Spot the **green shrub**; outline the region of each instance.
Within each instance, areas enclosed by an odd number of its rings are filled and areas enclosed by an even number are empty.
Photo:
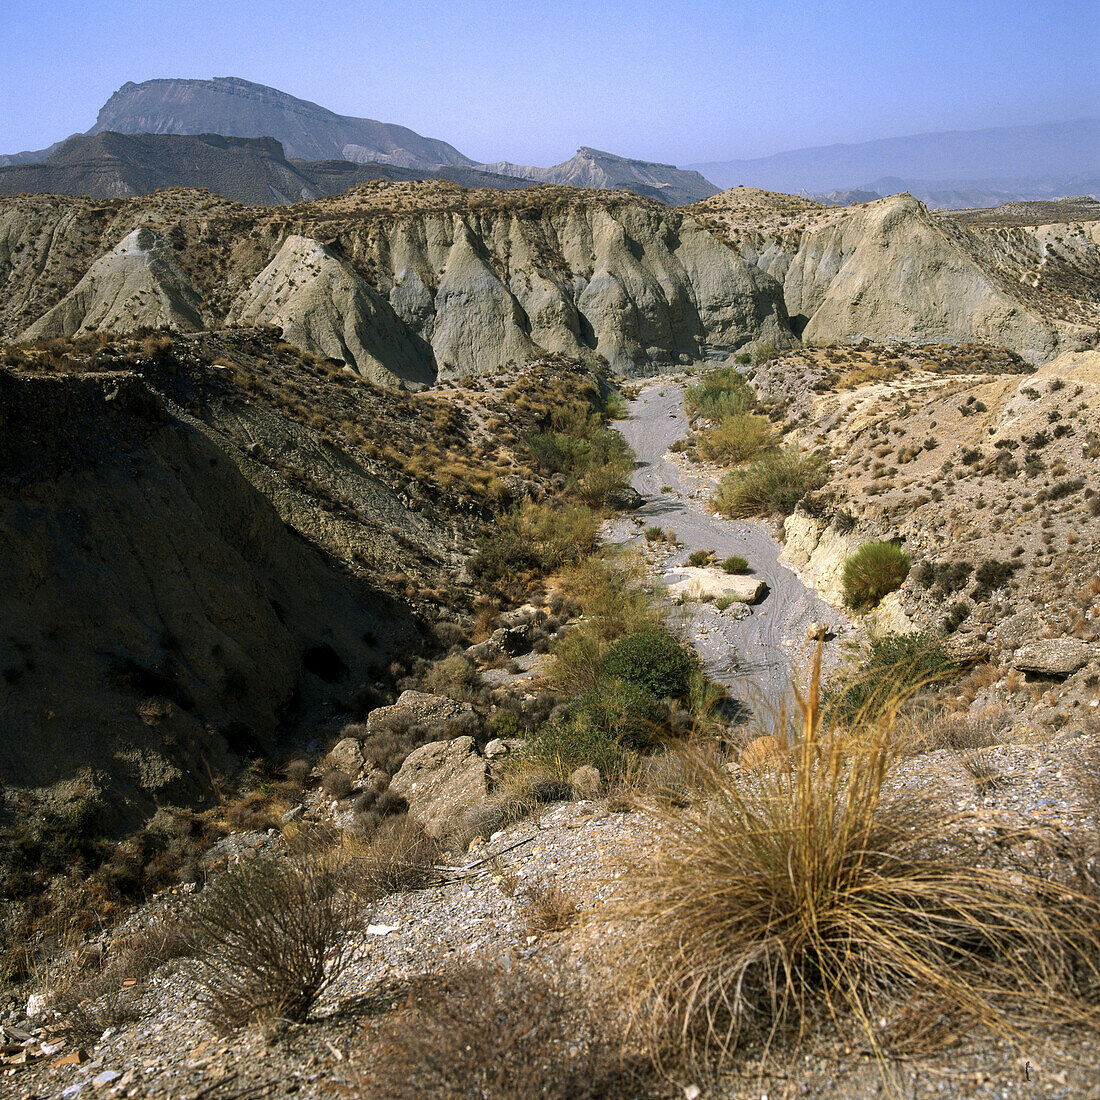
[[[728,574],[733,575],[739,575],[747,573],[749,569],[748,561],[743,557],[737,555],[733,555],[723,560],[721,564],[722,569]]]
[[[950,678],[954,668],[939,638],[930,631],[910,634],[889,633],[871,641],[867,654],[859,667],[846,677],[845,682],[827,692],[826,708],[840,720],[874,720],[886,709],[898,705],[924,686]]]
[[[684,407],[688,412],[716,420],[748,412],[755,404],[756,400],[754,392],[741,374],[734,367],[726,367],[705,374],[699,383],[686,389],[684,397]]]
[[[688,556],[687,564],[694,567],[703,567],[707,565],[712,561],[714,554],[712,550],[701,549],[693,552]]]
[[[583,715],[575,715],[545,723],[529,738],[522,751],[506,765],[505,774],[514,768],[521,772],[530,770],[533,764],[543,774],[564,782],[579,766],[588,765],[596,767],[604,778],[616,778],[630,770],[636,760],[635,754],[620,742],[613,732],[602,728]]]
[[[900,588],[908,575],[911,564],[910,556],[896,543],[885,541],[871,541],[863,544],[846,559],[843,574],[843,582],[846,602],[854,611],[876,606],[885,595]]]
[[[617,680],[643,688],[658,698],[683,698],[689,691],[691,676],[699,669],[699,658],[690,646],[664,629],[652,629],[638,632],[618,639],[609,647],[603,669],[603,679]]]
[[[645,688],[628,682],[608,678],[578,698],[571,710],[574,723],[587,724],[611,735],[621,744],[633,748],[645,748],[653,742],[658,727],[660,711],[658,699]]]
[[[822,455],[802,455],[794,447],[759,455],[746,466],[727,474],[720,483],[712,499],[712,505],[719,512],[732,518],[789,514],[805,494],[823,486],[828,478],[828,463]]]
[[[700,434],[696,441],[697,450],[708,461],[729,465],[739,464],[749,460],[761,452],[775,447],[775,435],[767,418],[757,415],[745,413],[725,417],[717,428]]]
[[[488,581],[507,579],[524,572],[550,572],[593,552],[597,546],[600,516],[584,505],[570,505],[560,508],[529,502],[521,508],[505,513],[499,517],[497,531],[483,539],[469,564],[470,573],[476,578]]]
[[[652,542],[661,538],[664,534],[663,529],[659,526],[651,526],[646,528],[645,533],[645,537],[647,541]]]

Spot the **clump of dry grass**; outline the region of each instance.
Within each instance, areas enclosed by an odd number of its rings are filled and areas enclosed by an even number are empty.
[[[425,978],[410,989],[406,1003],[371,1030],[369,1064],[361,1082],[362,1095],[412,1100],[479,1097],[483,1100],[591,1100],[646,1096],[646,1076],[652,1085],[652,1070],[623,1058],[612,1014],[596,1012],[583,998],[560,983],[537,974],[482,967]]]
[[[687,1059],[720,1069],[746,1040],[800,1049],[812,1034],[839,1033],[846,1044],[872,1050],[887,1073],[886,1054],[902,1044],[931,1044],[936,1037],[917,1022],[932,1015],[1018,1039],[1034,1022],[1085,1020],[1100,982],[1100,900],[1094,895],[1024,870],[977,865],[967,826],[928,789],[890,789],[886,780],[895,759],[890,716],[833,727],[823,724],[818,703],[819,653],[807,699],[798,698],[802,722],[801,740],[786,759],[738,776],[717,768],[707,778],[706,803],[690,815],[659,812],[662,846],[651,865],[639,872],[635,897],[625,904],[632,930],[633,1017],[658,1056],[671,1040]]]
[[[384,819],[369,840],[348,850],[354,862],[355,873],[368,888],[380,894],[417,889],[427,884],[435,875],[434,869],[441,857],[442,845],[404,813]]]
[[[579,910],[572,895],[557,882],[550,879],[537,878],[529,881],[518,891],[525,898],[525,915],[528,931],[533,933],[562,931],[572,923]]]
[[[363,904],[359,895],[345,888],[345,877],[327,852],[307,850],[290,858],[256,857],[236,865],[210,884],[199,898],[192,913],[204,989],[214,1023],[225,1028],[279,1019],[304,1022],[320,994],[349,965],[357,940],[353,932]]]

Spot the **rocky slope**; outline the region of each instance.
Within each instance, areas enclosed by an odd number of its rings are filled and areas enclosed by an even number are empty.
[[[668,165],[627,158],[581,146],[573,158],[548,168],[515,165],[505,162],[483,165],[487,171],[521,177],[539,182],[589,188],[623,189],[651,197],[672,205],[691,203],[715,195],[719,189],[697,172]]]
[[[0,166],[0,194],[44,193],[87,196],[100,199],[131,197],[170,187],[203,187],[225,198],[249,204],[286,204],[344,193],[351,188],[378,179],[405,180],[440,178],[463,185],[507,189],[527,186],[527,182],[462,166],[408,168],[374,162],[286,160],[281,144],[273,138],[237,138],[208,134],[123,134],[107,131],[92,136],[76,135],[36,162]]]
[[[976,339],[1011,347],[1033,363],[1043,363],[1081,338],[1094,339],[1100,315],[1092,274],[1099,263],[1095,222],[1071,222],[1045,227],[1018,227],[1011,232],[984,231],[931,215],[917,199],[904,194],[848,208],[823,207],[809,200],[737,187],[687,209],[739,253],[783,283],[785,302],[795,328],[806,341],[858,341],[963,342]]]
[[[0,209],[0,326],[6,336],[70,335],[86,326],[91,282],[95,300],[117,298],[123,289],[104,277],[120,265],[117,257],[105,268],[99,258],[142,225],[170,240],[179,266],[200,293],[203,326],[270,319],[308,350],[321,350],[379,381],[491,375],[547,351],[564,353],[629,374],[702,354],[708,345],[731,349],[762,341],[788,347],[793,341],[774,280],[733,253],[690,218],[652,201],[619,192],[543,188],[509,192],[467,191],[440,183],[374,184],[341,198],[280,209],[248,209],[196,192],[171,192],[127,202],[106,203],[39,197],[6,200]],[[164,310],[159,293],[129,294],[126,327],[188,324]],[[292,236],[314,242],[284,250]]]
[[[55,378],[0,371],[0,469],[4,474],[0,500],[0,698],[5,716],[0,755],[8,812],[15,812],[24,793],[49,794],[59,810],[94,807],[99,830],[135,823],[165,800],[191,805],[211,798],[210,777],[233,769],[249,754],[274,747],[287,718],[313,713],[360,688],[375,668],[419,637],[409,611],[292,533],[277,508],[257,489],[243,454],[131,372]]]

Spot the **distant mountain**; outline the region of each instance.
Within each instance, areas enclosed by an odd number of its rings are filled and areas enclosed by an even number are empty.
[[[630,159],[582,146],[570,160],[548,168],[521,166],[505,162],[482,165],[485,170],[535,181],[569,186],[628,190],[657,199],[670,205],[681,205],[701,200],[718,193],[719,189],[697,172],[669,165]]]
[[[996,203],[1012,198],[1047,198],[1082,192],[1081,180],[1100,175],[1100,118],[1029,126],[932,133],[853,144],[842,144],[789,151],[762,158],[690,165],[723,186],[747,185],[776,191],[817,193],[857,188],[882,193],[920,188],[920,181],[936,181],[933,190],[949,190],[952,183],[966,185],[966,191],[985,190],[996,193]],[[995,186],[998,182],[1010,184],[1007,188]]]
[[[884,196],[876,191],[857,189],[850,189],[845,191],[835,190],[824,193],[809,194],[804,192],[800,192],[800,197],[808,198],[827,206],[845,207],[878,200]]]
[[[282,143],[286,156],[314,161],[332,159],[391,164],[404,167],[471,166],[475,163],[444,141],[426,138],[403,126],[340,115],[320,106],[269,87],[232,77],[206,79],[160,79],[122,85],[101,109],[89,135],[107,131],[129,134],[216,134],[232,137],[272,137]],[[39,162],[57,149],[56,145],[43,150],[0,157],[0,164]]]
[[[126,198],[170,187],[204,187],[226,198],[249,204],[283,204],[341,194],[358,185],[375,179],[406,180],[440,177],[465,187],[517,188],[527,186],[529,181],[490,174],[473,168],[445,166],[433,169],[411,169],[386,164],[339,161],[288,161],[279,142],[272,138],[241,138],[216,135],[130,134],[104,132],[91,136],[79,135],[64,142],[41,163],[25,163],[0,167],[0,195],[43,193],[89,196],[95,198]]]

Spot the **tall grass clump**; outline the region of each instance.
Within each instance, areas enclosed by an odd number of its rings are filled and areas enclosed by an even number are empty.
[[[846,604],[856,611],[876,606],[885,595],[900,588],[908,575],[911,565],[911,558],[897,543],[886,541],[870,541],[863,544],[847,558],[843,572],[843,582]]]
[[[749,412],[756,403],[755,393],[739,371],[733,367],[727,367],[709,372],[696,384],[686,389],[683,401],[687,413],[718,421]]]
[[[823,721],[818,699],[819,650],[807,698],[798,697],[799,741],[770,765],[738,774],[716,766],[704,778],[705,803],[692,815],[658,810],[662,843],[655,859],[637,873],[634,896],[624,903],[634,945],[628,962],[635,1026],[658,1057],[674,1056],[719,1071],[747,1044],[796,1057],[812,1035],[874,1054],[888,1080],[891,1049],[926,1050],[964,1029],[980,1027],[1011,1042],[1036,1024],[1095,1021],[1094,997],[1100,985],[1100,904],[1098,898],[1029,869],[1023,858],[976,866],[972,830],[934,788],[891,787],[888,780],[895,759],[890,718],[840,728]]]
[[[775,446],[776,438],[769,421],[765,417],[749,413],[742,413],[727,417],[714,429],[700,433],[696,440],[697,450],[706,460],[726,465],[740,464]]]
[[[732,518],[789,514],[806,494],[823,486],[828,478],[828,464],[822,455],[802,454],[795,448],[785,448],[760,455],[743,468],[732,471],[723,478],[712,497],[712,504],[716,511]]]

